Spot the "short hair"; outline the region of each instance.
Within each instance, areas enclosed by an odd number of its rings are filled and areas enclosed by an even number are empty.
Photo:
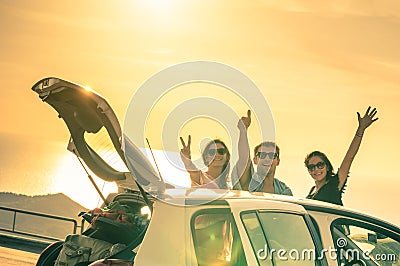
[[[255,146],[254,151],[254,157],[258,156],[256,155],[258,151],[258,150],[261,146],[268,147],[273,147],[275,148],[276,158],[279,158],[280,153],[280,149],[278,145],[275,142],[271,141],[265,141],[259,144],[260,145]]]

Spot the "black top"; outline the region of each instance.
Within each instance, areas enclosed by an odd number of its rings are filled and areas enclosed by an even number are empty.
[[[327,202],[343,206],[342,198],[342,194],[344,191],[345,184],[340,191],[338,188],[339,183],[339,179],[337,174],[336,174],[330,178],[328,182],[321,187],[317,192],[312,194],[313,189],[314,190],[315,186],[312,187],[310,191],[308,196],[305,198],[312,199]]]

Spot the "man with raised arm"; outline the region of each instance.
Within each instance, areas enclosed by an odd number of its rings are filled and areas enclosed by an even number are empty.
[[[284,183],[276,178],[275,177],[276,168],[280,162],[279,154],[280,150],[276,143],[271,141],[265,141],[261,143],[254,148],[254,155],[253,162],[256,167],[256,171],[254,171],[254,167],[251,161],[249,143],[248,141],[247,130],[251,123],[251,111],[248,109],[247,116],[240,119],[238,123],[238,127],[240,134],[239,136],[238,147],[239,158],[237,163],[232,172],[232,180],[237,183],[233,185],[235,189],[247,190],[251,192],[262,192],[276,194],[288,195],[293,196],[291,189]]]

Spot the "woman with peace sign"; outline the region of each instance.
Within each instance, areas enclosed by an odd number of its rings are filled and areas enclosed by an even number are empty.
[[[216,139],[209,142],[205,147],[202,153],[202,158],[204,163],[207,167],[207,171],[204,172],[198,169],[191,160],[191,152],[190,148],[191,144],[191,136],[188,135],[187,145],[181,136],[180,139],[182,147],[180,152],[181,158],[190,176],[192,186],[201,186],[201,187],[217,189],[219,188],[224,189],[228,189],[228,179],[230,154],[226,144],[222,140]]]
[[[314,151],[307,155],[304,162],[310,175],[315,180],[315,186],[312,187],[307,198],[328,202],[340,205],[343,205],[342,200],[342,196],[352,162],[359,149],[365,129],[379,118],[374,118],[377,112],[376,108],[371,109],[369,106],[362,118],[357,111],[358,121],[358,128],[348,150],[338,171],[335,175],[333,171],[333,166],[325,154],[319,151]]]

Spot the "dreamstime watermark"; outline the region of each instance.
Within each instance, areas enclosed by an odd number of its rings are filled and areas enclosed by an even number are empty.
[[[283,261],[293,260],[294,261],[298,261],[321,260],[325,257],[331,260],[339,260],[347,259],[351,258],[351,260],[362,260],[366,261],[370,260],[390,262],[395,262],[399,260],[398,255],[391,253],[378,253],[374,254],[371,249],[363,250],[352,248],[345,248],[347,245],[347,240],[344,238],[338,238],[336,242],[337,248],[329,247],[328,249],[324,248],[317,252],[315,249],[301,249],[303,250],[293,249],[288,250],[284,249],[280,249],[268,248],[267,244],[264,245],[264,248],[257,250],[257,258],[260,260],[270,260],[277,259]]]

